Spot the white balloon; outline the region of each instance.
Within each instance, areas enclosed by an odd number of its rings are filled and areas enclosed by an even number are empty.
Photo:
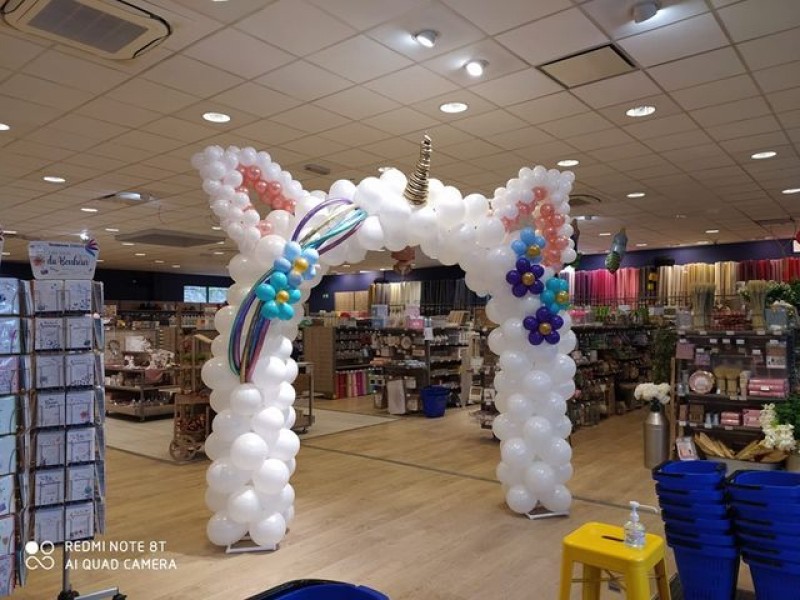
[[[212,461],[221,458],[227,454],[230,448],[230,443],[223,440],[216,432],[211,432],[206,439],[203,448],[205,453]]]
[[[284,427],[287,429],[292,429],[296,422],[296,417],[297,415],[294,407],[290,406],[282,410],[285,418]]]
[[[507,414],[515,421],[522,422],[532,416],[535,408],[535,405],[533,399],[522,394],[514,393],[509,396],[508,403]]]
[[[215,491],[207,487],[204,499],[207,507],[213,514],[226,509],[229,496],[229,494]]]
[[[510,351],[506,350],[501,353],[498,362],[502,369],[518,376],[520,375],[531,367],[527,358],[523,353],[515,351]]]
[[[506,502],[510,509],[515,512],[521,514],[525,514],[533,510],[537,504],[537,499],[532,492],[527,489],[524,485],[512,485],[506,493]]]
[[[223,458],[214,461],[209,467],[206,473],[206,480],[210,488],[218,492],[225,493],[230,493],[243,486],[249,478],[249,474],[235,467],[231,461]]]
[[[286,533],[286,524],[283,516],[279,513],[275,513],[250,525],[249,532],[252,539],[258,546],[267,547],[275,546],[282,540]]]
[[[572,432],[573,425],[570,419],[565,415],[561,415],[563,416],[558,417],[553,424],[553,431],[555,435],[563,439],[564,439],[570,436]]]
[[[356,236],[360,244],[367,250],[380,250],[384,244],[384,233],[379,220],[377,216],[370,216],[365,219],[357,233]]]
[[[550,493],[544,494],[541,499],[543,505],[549,510],[556,512],[562,512],[568,510],[571,505],[572,497],[568,489],[563,485],[557,484]]]
[[[257,434],[252,432],[248,432],[241,435],[235,439],[231,447],[230,458],[234,466],[245,471],[257,469],[264,461],[269,453],[269,449],[264,439]]]
[[[201,370],[201,379],[210,389],[230,389],[236,386],[239,380],[230,370],[227,359],[223,357],[211,357],[203,366]]]
[[[501,243],[505,236],[505,229],[501,221],[495,217],[489,217],[479,223],[477,227],[477,235],[476,240],[478,244],[484,247],[489,248]]]
[[[550,443],[541,447],[540,451],[542,459],[553,467],[561,466],[570,462],[572,454],[572,450],[569,444],[564,439],[553,437]]]
[[[496,476],[499,481],[504,484],[511,485],[517,484],[523,482],[524,478],[525,470],[511,467],[507,464],[501,461],[496,468]]]
[[[281,410],[275,406],[269,406],[258,413],[252,418],[251,423],[252,429],[265,440],[276,439],[279,431],[283,427],[284,421],[284,416]]]
[[[282,460],[287,461],[295,457],[300,447],[300,441],[298,436],[292,431],[288,429],[281,429],[277,440],[273,448],[271,448],[270,457]]]
[[[220,511],[212,516],[207,525],[206,533],[208,538],[214,545],[221,546],[225,546],[230,545],[240,540],[247,532],[247,526],[243,524],[238,523],[229,517],[225,511]]]
[[[260,386],[277,387],[285,379],[286,373],[286,362],[274,356],[270,357],[262,357],[254,371],[253,377],[254,383]]]
[[[226,297],[228,304],[236,306],[240,305],[250,290],[248,286],[239,283],[229,286]]]
[[[280,384],[277,394],[272,398],[272,402],[278,407],[282,409],[287,408],[294,403],[296,394],[294,387],[288,382],[285,381]]]
[[[288,483],[290,476],[290,472],[286,464],[280,460],[271,458],[264,461],[258,469],[253,472],[253,483],[256,490],[263,494],[272,495],[280,493]]]
[[[568,356],[563,354],[558,354],[551,364],[549,372],[554,384],[559,385],[573,379],[576,372],[576,365],[574,360]]]
[[[538,370],[534,370],[527,373],[524,378],[524,385],[526,392],[535,397],[538,397],[547,393],[552,389],[553,384],[549,375],[542,371]]]
[[[527,468],[525,475],[525,484],[528,489],[541,498],[543,494],[551,493],[556,484],[554,471],[551,466],[544,462],[540,461],[536,461]]]
[[[533,453],[531,449],[521,437],[507,439],[501,443],[501,456],[503,461],[513,468],[521,468],[526,466],[533,459]]]
[[[261,505],[258,496],[253,488],[249,486],[245,487],[235,492],[229,496],[227,503],[227,513],[231,519],[239,523],[246,524],[259,516],[261,512]]]
[[[236,414],[249,416],[258,412],[262,405],[262,397],[258,388],[254,384],[246,383],[238,386],[231,391],[230,400],[231,411]]]
[[[553,427],[551,423],[546,417],[540,416],[531,416],[524,424],[522,430],[522,434],[527,443],[536,450],[540,449],[543,443],[549,443],[553,435]]]
[[[553,468],[555,480],[557,484],[564,484],[572,478],[573,472],[573,466],[569,463],[564,464]]]
[[[228,390],[218,389],[212,391],[209,398],[210,405],[213,410],[218,413],[230,408],[230,398]]]
[[[513,438],[518,438],[522,436],[522,430],[519,424],[513,420],[507,414],[499,414],[494,419],[492,423],[492,429],[495,436],[499,439],[504,441]]]
[[[218,413],[214,418],[212,425],[213,432],[217,434],[224,442],[231,443],[242,434],[247,433],[250,429],[249,419],[246,416],[233,413],[231,410],[227,409]]]
[[[285,239],[277,235],[271,234],[260,239],[255,248],[254,253],[255,260],[265,270],[272,267],[276,259],[282,255],[285,245]]]
[[[283,517],[286,524],[287,530],[291,525],[294,520],[295,516],[295,510],[292,505],[280,513]]]
[[[524,328],[521,320],[517,318],[511,318],[504,321],[501,327],[504,339],[508,340],[508,343],[515,344],[520,344],[523,342],[527,341],[528,331]]]

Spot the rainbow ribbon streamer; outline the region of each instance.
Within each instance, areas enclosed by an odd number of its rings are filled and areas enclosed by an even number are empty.
[[[368,215],[351,201],[346,199],[331,199],[320,204],[310,211],[298,224],[294,231],[291,240],[299,243],[303,250],[310,248],[316,250],[320,256],[334,248],[355,234]],[[228,346],[228,360],[231,371],[239,377],[242,382],[251,382],[254,367],[258,360],[272,320],[263,316],[261,310],[265,303],[256,296],[256,289],[262,284],[268,281],[275,270],[274,266],[256,281],[242,302],[235,317]],[[298,240],[303,229],[315,215],[328,208],[336,208],[333,214]]]

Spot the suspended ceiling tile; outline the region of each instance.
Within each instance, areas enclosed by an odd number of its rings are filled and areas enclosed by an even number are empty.
[[[767,8],[763,1],[755,0],[746,0],[740,3],[720,9],[718,13],[734,42],[738,42],[770,34],[800,26],[800,5],[794,0],[771,0]]]
[[[46,50],[43,46],[34,42],[35,37],[27,36],[24,40],[21,33],[14,36],[8,28],[4,28],[0,33],[0,46],[3,50],[0,54],[0,66],[13,70],[17,70]]]
[[[340,91],[352,85],[350,81],[329,72],[317,66],[305,61],[297,61],[275,70],[257,79],[258,83],[282,92],[299,99],[309,101]]]
[[[139,127],[162,116],[157,112],[128,104],[104,96],[95,99],[77,109],[76,112],[88,118],[95,119],[128,127]]]
[[[621,47],[637,62],[641,65],[647,67],[665,63],[718,48],[727,45],[727,39],[712,14],[702,14],[676,23],[627,38],[618,42]]]
[[[375,155],[390,159],[399,158],[405,158],[411,156],[417,156],[419,152],[419,146],[418,142],[414,143],[402,138],[394,137],[388,139],[365,145],[362,149]]]
[[[142,75],[146,79],[190,94],[198,98],[204,98],[209,97],[236,86],[243,82],[242,78],[231,74],[193,59],[180,55],[176,55],[160,63]]]
[[[648,139],[646,144],[654,150],[660,152],[667,150],[672,150],[682,148],[688,148],[710,143],[713,141],[705,132],[698,130],[691,130],[684,132]]]
[[[715,139],[719,141],[751,136],[763,133],[771,132],[780,129],[780,125],[773,116],[769,115],[739,121],[707,128],[708,133]]]
[[[364,30],[413,10],[416,10],[425,3],[425,0],[309,0],[313,4],[335,16],[347,15],[347,22],[359,30]]]
[[[488,136],[522,128],[526,126],[525,122],[509,113],[500,109],[489,112],[480,115],[469,117],[453,122],[452,126],[479,137],[485,138]]]
[[[654,95],[660,93],[658,88],[641,70],[577,87],[570,91],[593,108],[599,108],[623,102]]]
[[[58,148],[51,145],[47,145],[26,140],[18,140],[5,147],[4,154],[7,152],[47,159],[54,161],[58,160],[62,160],[72,155],[74,151]]]
[[[796,110],[790,111],[778,114],[778,118],[782,125],[786,128],[791,128],[800,127],[800,109]]]
[[[378,94],[362,87],[354,87],[318,100],[315,104],[322,107],[354,120],[359,120],[400,107],[400,104],[383,95]]]
[[[737,47],[750,69],[761,69],[788,62],[800,60],[800,46],[797,42],[797,31],[791,30],[738,44]]]
[[[608,42],[608,38],[578,9],[574,8],[533,22],[497,36],[496,40],[529,63],[536,66],[577,53],[583,50],[599,46]]]
[[[309,61],[349,80],[360,83],[403,68],[409,65],[410,61],[401,55],[364,36],[356,36],[308,57]]]
[[[555,140],[555,138],[535,127],[531,126],[520,126],[520,127],[506,132],[483,136],[485,140],[506,150],[515,150],[526,147],[539,143],[547,143]]]
[[[613,124],[609,121],[596,113],[585,113],[541,124],[539,127],[548,133],[558,138],[562,139],[612,128]]]
[[[669,91],[685,88],[741,74],[746,70],[732,48],[721,48],[707,53],[651,68],[647,72],[663,87]]]
[[[157,134],[187,143],[191,143],[213,135],[216,131],[211,128],[172,117],[168,116],[145,125],[142,130],[153,134]]]
[[[55,50],[47,50],[25,65],[25,72],[29,75],[35,76],[52,82],[98,94],[104,92],[128,79],[129,75],[117,70],[105,67],[92,62],[83,60]],[[7,52],[5,46],[3,52]]]
[[[479,162],[481,157],[498,153],[501,149],[485,141],[476,139],[472,142],[446,146],[442,149],[447,153],[462,160],[473,160]]]
[[[125,163],[119,160],[104,156],[100,156],[92,153],[84,153],[74,154],[63,161],[68,164],[73,164],[86,167],[95,171],[95,173],[115,170],[121,168]],[[95,152],[93,147],[92,152]]]
[[[535,125],[587,112],[591,109],[569,92],[560,92],[507,107],[508,111]]]
[[[350,148],[348,149],[340,150],[328,157],[328,158],[333,159],[343,164],[361,168],[372,164],[375,160],[375,156],[358,148]]]
[[[392,98],[404,104],[409,104],[421,101],[428,98],[452,92],[458,88],[452,82],[419,65],[415,65],[376,79],[365,84],[366,87],[387,97]]]
[[[137,78],[129,81],[109,92],[107,96],[112,99],[163,114],[167,114],[181,109],[197,101],[197,97],[182,92],[147,80]]]
[[[557,92],[564,89],[548,77],[535,69],[529,68],[491,81],[475,85],[469,89],[500,106],[508,106]]]
[[[310,105],[303,105],[274,116],[273,120],[291,127],[310,133],[314,133],[335,127],[347,123],[347,119],[324,109]]]
[[[304,0],[279,0],[236,24],[237,28],[297,56],[305,56],[345,39],[354,34],[356,30]],[[302,28],[302,32],[298,34],[298,28]]]
[[[486,36],[483,32],[467,20],[440,2],[430,2],[425,5],[404,14],[367,32],[368,36],[417,62],[421,62],[435,56],[472,43]],[[433,48],[423,47],[413,38],[413,34],[424,29],[431,29],[440,33]]]
[[[749,75],[745,74],[671,92],[671,96],[686,110],[698,109],[726,102],[730,102],[759,95],[760,93]]]
[[[482,0],[444,0],[450,7],[480,26],[485,31],[490,34],[496,34],[517,26],[572,7],[568,0],[539,0],[532,2],[525,0],[507,0],[501,3],[489,3]]]
[[[93,147],[93,152],[114,159],[121,161],[124,163],[138,162],[152,155],[151,151],[124,145],[113,142],[107,142]]]
[[[321,137],[344,143],[344,144],[356,147],[388,138],[391,134],[363,124],[355,121],[320,133]]]
[[[89,117],[74,113],[70,113],[50,123],[49,126],[57,130],[78,134],[96,140],[103,140],[111,138],[124,133],[127,129],[123,127],[89,118]]]
[[[596,151],[589,151],[590,155],[601,161],[607,161],[622,160],[631,157],[650,154],[651,150],[639,142],[603,149]]]
[[[383,130],[396,135],[400,135],[406,133],[422,128],[435,125],[440,122],[424,114],[409,108],[404,107],[399,109],[378,115],[364,120],[364,124]]]
[[[297,153],[301,156],[313,158],[330,155],[345,150],[346,146],[337,142],[314,135],[312,135],[282,144],[282,147]]]
[[[198,42],[187,49],[184,54],[212,66],[237,76],[247,79],[252,79],[295,60],[294,56],[247,34],[231,28],[226,28]]]
[[[231,23],[238,20],[247,15],[256,11],[264,6],[264,0],[237,0],[233,3],[227,2],[198,2],[195,0],[171,0],[196,12],[201,13],[210,18],[221,23]]]
[[[721,142],[720,146],[729,152],[735,155],[741,155],[740,158],[744,161],[749,161],[752,153],[758,150],[771,148],[784,145],[788,142],[785,134],[781,131],[773,131],[773,132],[737,138]]]
[[[175,149],[183,145],[181,142],[167,137],[150,133],[140,130],[135,130],[124,133],[114,139],[115,143],[144,150],[148,150],[153,154],[157,154]]]
[[[300,105],[301,101],[253,82],[247,82],[214,96],[211,101],[227,105],[260,117],[267,117]]]
[[[660,9],[656,16],[642,23],[634,23],[632,16],[632,3],[615,0],[593,0],[585,3],[580,7],[586,12],[608,33],[615,39],[635,35],[651,29],[657,28],[706,12],[708,8],[703,0],[661,0]]]
[[[428,134],[431,138],[435,148],[442,146],[450,145],[468,141],[473,138],[469,134],[448,124],[441,124],[411,132],[404,137],[411,141],[418,142],[422,139],[423,135]]]
[[[800,60],[792,63],[777,66],[762,70],[757,71],[752,74],[763,91],[767,93],[774,92],[800,86]]]
[[[610,129],[597,132],[580,135],[569,138],[569,143],[579,149],[585,151],[599,150],[598,149],[624,145],[636,141],[632,137],[620,129]]]
[[[523,69],[528,65],[495,41],[487,38],[462,47],[450,52],[425,61],[422,65],[460,85],[467,86],[474,84],[477,80],[466,72],[465,65],[472,60],[482,60],[488,63],[479,81],[487,81],[495,79]]]
[[[98,142],[98,138],[91,138],[80,134],[63,131],[49,127],[44,127],[27,136],[28,140],[45,144],[51,144],[56,147],[78,152],[89,150]]]
[[[790,89],[777,92],[769,93],[767,96],[770,103],[775,111],[779,113],[795,109],[800,105],[800,87]]]
[[[709,127],[761,116],[772,113],[762,96],[746,99],[708,107],[690,112],[691,116],[703,127]]]
[[[0,94],[9,96],[24,100],[34,100],[38,103],[65,111],[70,110],[86,102],[92,98],[92,94],[21,73],[18,73],[0,83]]]
[[[575,149],[570,145],[561,141],[556,141],[548,143],[537,144],[517,150],[516,153],[526,158],[527,164],[532,165],[544,163],[549,159],[560,160],[576,153]]]

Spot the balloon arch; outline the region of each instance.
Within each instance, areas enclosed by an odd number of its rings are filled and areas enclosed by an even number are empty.
[[[463,197],[458,189],[428,178],[432,142],[424,137],[417,166],[410,178],[394,168],[355,184],[346,180],[335,181],[328,192],[307,192],[265,152],[249,148],[211,146],[191,159],[199,172],[212,209],[227,235],[238,244],[239,253],[230,261],[229,272],[235,283],[227,292],[228,304],[214,316],[219,335],[212,344],[212,357],[203,365],[202,378],[212,391],[210,401],[217,414],[205,447],[212,462],[207,471],[206,505],[214,514],[206,526],[210,542],[225,547],[249,535],[258,546],[277,546],[294,517],[294,490],[290,482],[301,441],[291,429],[295,420],[293,383],[299,369],[290,356],[303,312],[302,305],[330,266],[360,262],[370,250],[398,251],[418,244],[424,253],[446,265],[459,264],[465,272],[466,285],[480,296],[490,296],[485,314],[499,326],[489,336],[489,346],[499,357],[500,370],[495,378],[497,415],[492,429],[501,442],[497,473],[510,509],[525,514],[540,504],[554,512],[569,509],[572,497],[564,484],[572,477],[571,448],[565,440],[571,430],[565,403],[574,393],[575,362],[568,356],[577,343],[566,308],[569,302],[567,282],[557,277],[558,271],[577,257],[567,216],[574,174],[540,167],[522,169],[489,199],[479,193]]]

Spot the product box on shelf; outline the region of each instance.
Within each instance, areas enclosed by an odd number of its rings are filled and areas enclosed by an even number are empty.
[[[42,506],[60,504],[64,503],[65,493],[65,473],[63,468],[56,468],[54,469],[47,469],[37,470],[34,475],[34,506]]]
[[[17,437],[14,435],[8,435],[0,437],[0,475],[4,475],[17,472]]]
[[[406,328],[414,330],[424,330],[424,318],[418,316],[414,317],[410,316],[406,316]]]
[[[15,474],[8,474],[0,477],[0,515],[7,515],[15,512]]]
[[[0,436],[15,434],[18,426],[17,404],[18,398],[14,395],[0,396]]]
[[[388,317],[389,315],[389,305],[373,304],[371,308],[371,317],[375,318]]]

